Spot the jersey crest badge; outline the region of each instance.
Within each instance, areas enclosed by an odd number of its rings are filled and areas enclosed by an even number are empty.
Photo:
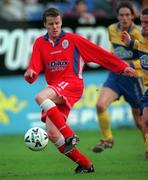
[[[64,49],[68,48],[69,44],[68,40],[63,40],[62,45],[62,46]]]

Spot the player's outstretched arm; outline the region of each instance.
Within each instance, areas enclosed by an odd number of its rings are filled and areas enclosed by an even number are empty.
[[[126,67],[123,72],[122,75],[133,77],[137,77],[137,73],[136,73],[135,69],[134,69],[131,67]]]
[[[37,74],[35,71],[29,68],[30,69],[27,69],[24,75],[25,80],[30,83],[32,83],[36,80],[38,75]]]

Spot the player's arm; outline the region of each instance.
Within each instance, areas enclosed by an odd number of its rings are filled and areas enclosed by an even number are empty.
[[[136,76],[136,74],[135,70],[130,67],[129,66],[127,63],[120,59],[118,57],[111,53],[105,50],[97,45],[96,45],[88,40],[80,36],[76,35],[75,36],[75,43],[81,55],[85,62],[85,63],[92,62],[99,64],[107,69],[111,70],[111,71],[122,74],[122,73],[125,75]],[[127,72],[128,70],[128,74]]]
[[[30,83],[33,83],[37,78],[40,72],[42,71],[43,67],[41,59],[39,44],[38,40],[36,40],[33,46],[33,48],[31,56],[29,65],[24,75],[25,80]]]

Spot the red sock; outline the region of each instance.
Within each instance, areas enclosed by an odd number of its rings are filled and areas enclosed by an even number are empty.
[[[75,162],[81,166],[83,166],[90,167],[92,164],[92,162],[83,154],[75,147],[76,148],[73,148],[70,152],[66,154],[67,157],[71,159],[71,160]],[[65,144],[59,147],[58,148],[59,151],[64,154],[63,151],[64,153]]]
[[[47,115],[49,118],[61,133],[65,138],[70,137],[74,135],[74,133],[71,128],[67,125],[64,118],[61,113],[58,109],[57,107],[54,107],[52,108],[47,111]]]

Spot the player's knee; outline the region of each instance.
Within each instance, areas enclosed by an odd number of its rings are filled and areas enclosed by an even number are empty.
[[[138,121],[137,123],[136,121],[136,126],[138,129],[142,129],[142,122]]]
[[[107,109],[106,108],[105,104],[101,102],[97,102],[96,107],[98,114],[99,112],[103,112]]]
[[[38,103],[42,110],[44,110],[46,112],[50,109],[56,106],[55,104],[51,99],[43,97],[39,94],[37,95],[36,95],[35,99],[37,103]]]
[[[44,100],[44,99],[40,93],[35,96],[35,101],[40,105]]]

